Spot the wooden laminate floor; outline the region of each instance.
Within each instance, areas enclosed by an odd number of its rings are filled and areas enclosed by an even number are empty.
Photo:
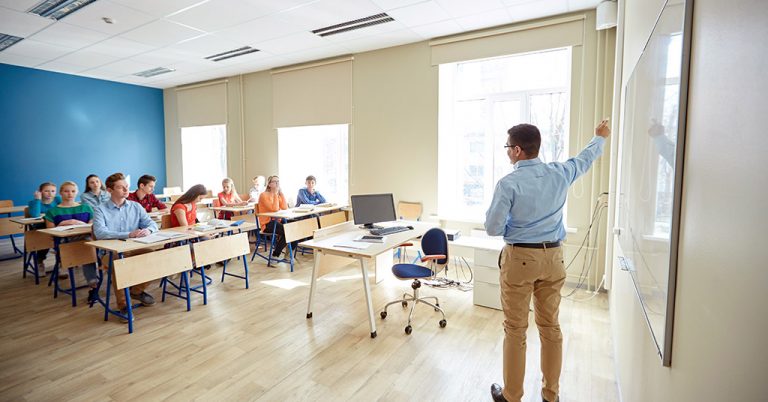
[[[161,304],[157,283],[148,289],[157,298],[157,306],[136,309],[135,334],[127,334],[127,326],[113,319],[103,321],[103,308],[85,305],[86,290],[79,291],[79,305],[73,309],[66,295],[53,300],[51,287],[21,277],[21,259],[0,262],[0,401],[190,400],[323,401],[490,401],[489,384],[502,381],[503,317],[502,312],[473,305],[471,291],[427,289],[423,292],[438,295],[447,314],[447,328],[438,327],[439,315],[427,307],[418,306],[411,336],[402,332],[408,315],[397,305],[383,321],[377,316],[378,338],[370,339],[359,268],[354,265],[320,279],[313,319],[305,319],[312,256],[300,256],[295,273],[290,273],[286,264],[271,269],[259,260],[251,264],[251,288],[245,291],[243,282],[233,277],[220,284],[220,268],[213,269],[214,284],[209,290],[208,306],[203,306],[201,296],[194,299],[192,311],[186,313],[184,301],[172,298]],[[562,402],[618,400],[605,294],[584,302],[563,299],[560,318],[565,339],[561,395]],[[540,401],[539,342],[532,315],[529,328],[525,401]],[[410,289],[409,283],[389,278],[371,288],[375,309]],[[8,240],[1,240],[0,257],[11,255]],[[573,298],[584,299],[590,295],[579,290]]]

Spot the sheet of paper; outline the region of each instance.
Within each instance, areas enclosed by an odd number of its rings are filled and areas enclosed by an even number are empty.
[[[334,244],[334,247],[348,248],[350,249],[363,250],[368,248],[373,244],[369,243],[362,242],[358,242],[351,240],[346,240],[344,241],[340,241]]]

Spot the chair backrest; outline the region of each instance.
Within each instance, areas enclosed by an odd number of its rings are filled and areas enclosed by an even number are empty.
[[[397,207],[397,213],[399,218],[401,219],[417,221],[420,220],[422,214],[423,208],[421,202],[415,202],[399,201]]]
[[[425,255],[445,255],[447,258],[436,260],[436,263],[441,266],[441,270],[449,261],[449,251],[447,235],[441,228],[431,228],[421,237],[421,248]]]
[[[161,215],[161,229],[165,229],[173,227],[172,226],[172,218],[171,214],[163,214],[165,215]],[[190,225],[194,224],[194,222],[188,222],[189,226]]]
[[[286,242],[291,242],[313,236],[314,231],[318,229],[318,223],[316,219],[312,219],[310,218],[296,221],[284,224],[284,229]]]
[[[246,222],[253,223],[258,225],[258,220],[256,215],[254,214],[248,213],[246,214],[238,215],[237,218],[238,220],[242,220]]]
[[[0,200],[0,207],[13,207],[13,201],[11,200]]]
[[[61,265],[61,268],[67,268],[96,262],[96,252],[94,248],[85,244],[85,240],[81,241],[69,242],[60,244],[59,249]]]
[[[183,194],[173,194],[172,196],[171,194],[169,198],[171,202],[174,202],[180,198]]]
[[[24,225],[16,223],[10,221],[11,218],[0,218],[0,236],[12,235],[17,234],[24,233]]]
[[[247,233],[241,233],[232,235],[195,243],[193,245],[195,265],[199,267],[209,265],[221,261],[249,254],[250,252],[250,247]]]
[[[183,246],[179,246],[121,259],[113,260],[116,289],[120,289],[147,282],[192,269],[193,265],[190,247]]]
[[[25,218],[29,218],[31,217],[29,213],[29,207],[25,207],[24,212],[24,216]]]
[[[25,250],[28,252],[54,248],[53,240],[52,237],[46,234],[33,230],[24,232]]]
[[[163,194],[168,195],[178,195],[182,194],[182,192],[181,187],[164,187],[163,190]]]
[[[319,216],[319,224],[320,228],[323,228],[347,221],[346,213],[343,211],[333,213]]]

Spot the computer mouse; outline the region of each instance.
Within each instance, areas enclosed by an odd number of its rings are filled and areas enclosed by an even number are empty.
[[[408,225],[410,226],[406,226],[409,230],[413,230],[414,228],[415,227]]]

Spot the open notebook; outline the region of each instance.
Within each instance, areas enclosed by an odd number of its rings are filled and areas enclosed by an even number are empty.
[[[182,237],[185,235],[179,232],[165,231],[161,231],[152,234],[148,236],[137,238],[132,239],[137,242],[146,244],[167,241],[178,237]]]

